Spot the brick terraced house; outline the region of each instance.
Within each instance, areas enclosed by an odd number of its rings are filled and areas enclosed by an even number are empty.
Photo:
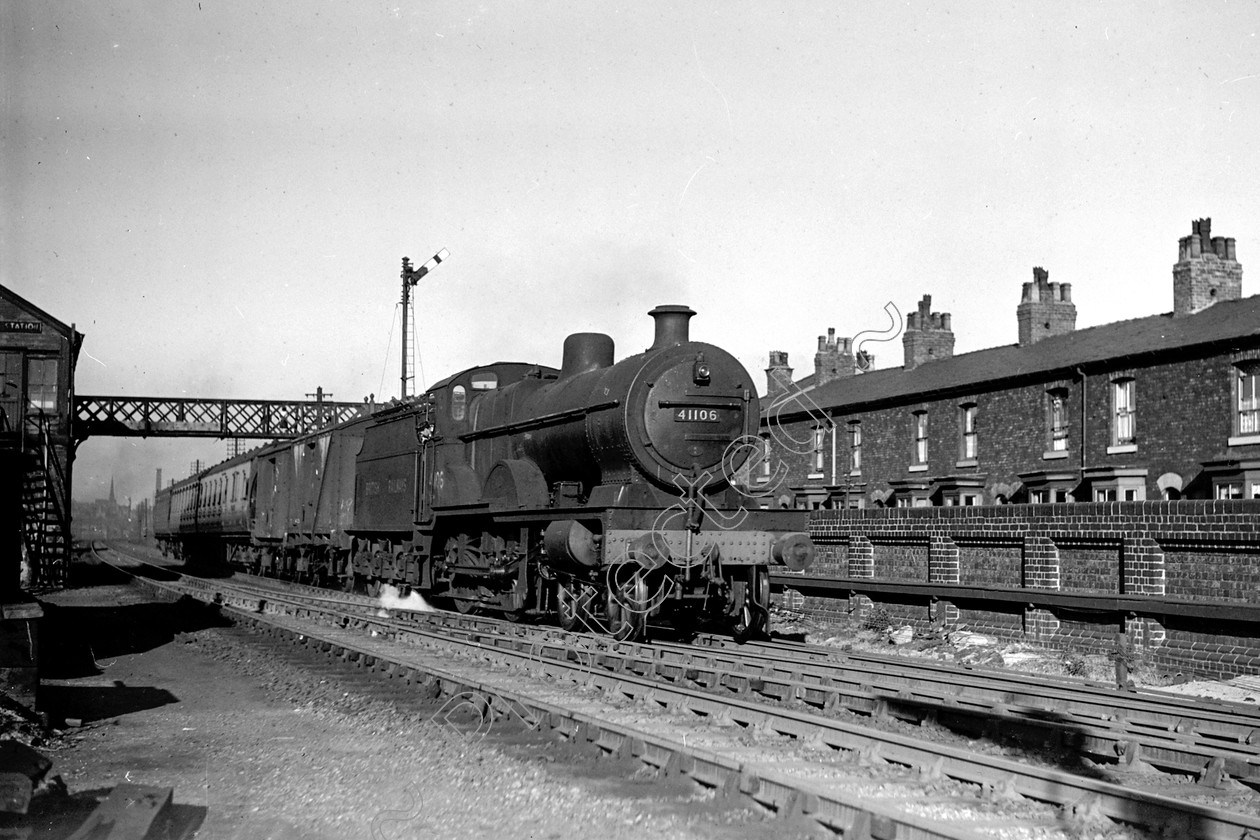
[[[1180,240],[1178,261],[1173,267],[1174,311],[1078,330],[1070,284],[1051,282],[1047,271],[1036,267],[1016,309],[1019,343],[955,356],[950,314],[932,312],[930,295],[906,318],[903,367],[862,373],[850,338],[820,337],[814,375],[793,382],[786,352],[771,352],[761,434],[767,457],[753,467],[746,480],[772,504],[815,509],[1143,500],[1260,498],[1260,295],[1243,299],[1234,239],[1211,236],[1209,218],[1193,222],[1193,234]]]
[[[960,625],[1066,649],[1116,653],[1125,644],[1168,671],[1234,676],[1260,670],[1260,352],[1260,296],[1243,298],[1234,240],[1212,236],[1205,218],[1181,241],[1173,271],[1174,311],[1078,331],[1070,287],[1037,267],[1016,308],[1019,343],[955,356],[950,314],[933,312],[929,296],[906,318],[904,367],[861,373],[869,363],[849,338],[820,337],[814,375],[793,381],[785,352],[771,352],[761,430],[763,459],[752,459],[741,479],[762,503],[813,510],[807,525],[820,554],[809,574],[778,572],[771,579],[784,602],[826,623],[902,624],[949,629]]]

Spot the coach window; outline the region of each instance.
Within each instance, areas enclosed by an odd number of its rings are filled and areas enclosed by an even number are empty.
[[[1236,362],[1234,369],[1234,400],[1236,408],[1233,425],[1234,434],[1229,441],[1229,445],[1240,445],[1260,443],[1260,358]]]
[[[463,385],[455,385],[451,391],[451,407],[450,411],[452,420],[461,421],[465,419],[466,413],[467,399],[466,390]]]
[[[1136,427],[1135,381],[1132,377],[1114,378],[1111,383],[1112,445],[1107,448],[1107,454],[1135,452],[1137,448]]]
[[[909,470],[914,471],[926,471],[928,464],[928,415],[926,411],[919,411],[912,414],[911,419],[912,440],[911,463]]]

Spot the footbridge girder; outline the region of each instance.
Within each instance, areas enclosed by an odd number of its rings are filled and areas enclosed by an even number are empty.
[[[324,427],[367,415],[371,409],[370,404],[320,401],[244,400],[146,397],[77,396],[75,400],[74,436],[76,443],[93,436],[244,438],[274,439],[296,437]]]

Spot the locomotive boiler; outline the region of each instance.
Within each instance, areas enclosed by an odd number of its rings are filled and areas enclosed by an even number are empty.
[[[416,398],[304,439],[270,445],[222,467],[248,481],[248,516],[226,529],[213,518],[237,503],[227,478],[211,470],[172,488],[174,507],[184,517],[167,525],[171,543],[211,548],[209,554],[277,572],[288,571],[371,592],[386,583],[407,586],[460,611],[487,611],[515,618],[554,616],[565,628],[597,630],[623,638],[642,638],[650,620],[687,628],[715,620],[745,638],[768,629],[769,567],[776,562],[797,570],[810,566],[814,551],[798,511],[765,510],[742,492],[736,477],[747,456],[758,451],[759,401],[750,375],[734,357],[717,346],[689,339],[689,320],[695,313],[684,305],[653,308],[655,339],[647,350],[616,362],[612,338],[598,333],[577,333],[565,339],[560,369],[509,361],[474,367],[447,378]],[[201,507],[201,492],[220,505]]]

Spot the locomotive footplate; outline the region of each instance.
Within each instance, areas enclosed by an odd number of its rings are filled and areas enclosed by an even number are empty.
[[[607,532],[604,544],[604,562],[609,564],[636,563],[653,568],[667,563],[680,568],[703,567],[717,561],[723,566],[762,565],[774,563],[773,546],[784,535],[767,531],[706,531],[694,533],[684,529],[666,530],[615,529]]]

